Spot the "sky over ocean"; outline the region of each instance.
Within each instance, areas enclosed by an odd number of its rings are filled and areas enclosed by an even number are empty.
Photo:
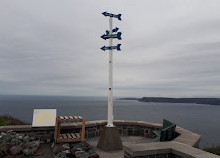
[[[220,9],[220,1],[216,0],[186,0],[182,1],[170,0],[147,0],[130,1],[126,0],[113,0],[109,1],[97,0],[90,1],[88,0],[67,0],[63,1],[55,0],[39,0],[35,1],[23,0],[17,1],[0,1],[0,94],[56,95],[85,96],[107,96],[108,80],[108,53],[99,49],[109,43],[100,38],[108,28],[108,18],[104,17],[101,13],[105,11],[122,14],[122,22],[114,19],[113,24],[115,28],[117,26],[122,33],[122,41],[113,41],[114,44],[122,43],[121,52],[114,51],[114,96],[129,96],[140,97],[144,96],[193,97],[219,97],[220,85],[220,73],[219,69],[220,65]]]

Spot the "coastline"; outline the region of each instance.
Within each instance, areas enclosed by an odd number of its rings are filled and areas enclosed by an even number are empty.
[[[220,98],[175,98],[159,97],[149,97],[135,98],[130,97],[126,98],[120,98],[116,100],[136,100],[142,102],[150,102],[167,103],[191,103],[200,104],[213,105],[220,106]]]

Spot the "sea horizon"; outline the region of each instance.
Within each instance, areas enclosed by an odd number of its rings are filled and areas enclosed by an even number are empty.
[[[144,102],[140,102],[136,100],[114,100],[114,120],[125,120],[144,121],[158,123],[162,123],[162,119],[167,119],[176,124],[184,128],[201,135],[202,136],[201,147],[206,147],[215,145],[219,145],[220,139],[218,136],[218,132],[220,129],[219,123],[220,121],[219,115],[220,111],[220,106],[215,106],[203,104],[181,103],[160,103]],[[35,96],[31,95],[27,96],[23,95],[10,95],[4,96],[0,95],[0,115],[8,114],[21,120],[27,122],[31,124],[33,117],[33,109],[57,109],[57,116],[68,115],[76,115],[85,117],[87,121],[98,120],[107,120],[107,110],[108,102],[107,97],[87,97],[83,96],[79,97],[73,96]]]

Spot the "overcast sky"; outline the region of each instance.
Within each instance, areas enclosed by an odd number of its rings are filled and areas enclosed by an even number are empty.
[[[87,96],[107,96],[108,92],[108,51],[103,51],[99,48],[109,43],[99,37],[109,28],[108,22],[109,18],[103,16],[101,12],[106,11],[117,14],[122,13],[122,21],[115,19],[112,21],[115,28],[117,26],[122,33],[122,41],[114,40],[114,45],[121,43],[121,47],[122,51],[114,51],[114,96],[121,96],[140,97],[144,96],[191,97],[220,97],[220,0],[49,0],[22,0],[16,1],[0,0],[0,94],[56,95]]]

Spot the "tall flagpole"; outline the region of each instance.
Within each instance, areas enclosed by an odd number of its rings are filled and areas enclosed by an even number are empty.
[[[108,15],[109,17],[109,30],[106,31],[106,34],[104,34],[100,37],[104,39],[104,40],[109,39],[109,46],[104,46],[100,49],[104,50],[102,51],[109,50],[109,78],[108,97],[108,119],[107,126],[104,127],[98,142],[97,147],[98,148],[104,151],[108,151],[121,150],[123,149],[122,144],[120,137],[119,132],[116,126],[114,126],[113,121],[114,120],[113,113],[113,49],[120,51],[120,48],[121,44],[117,44],[116,46],[113,46],[113,38],[118,38],[116,39],[121,40],[121,32],[118,32],[119,28],[115,27],[117,28],[113,29],[113,18],[118,18],[116,19],[121,20],[121,14],[116,15],[111,13],[103,12],[102,14],[107,17]]]
[[[113,50],[111,49],[109,49],[109,87],[108,102],[108,121],[107,125],[108,127],[112,127],[114,126],[113,123],[113,52],[112,54]],[[109,22],[109,34],[112,34],[112,17],[110,17]],[[113,40],[111,37],[109,40],[109,45],[111,48],[113,44]]]

